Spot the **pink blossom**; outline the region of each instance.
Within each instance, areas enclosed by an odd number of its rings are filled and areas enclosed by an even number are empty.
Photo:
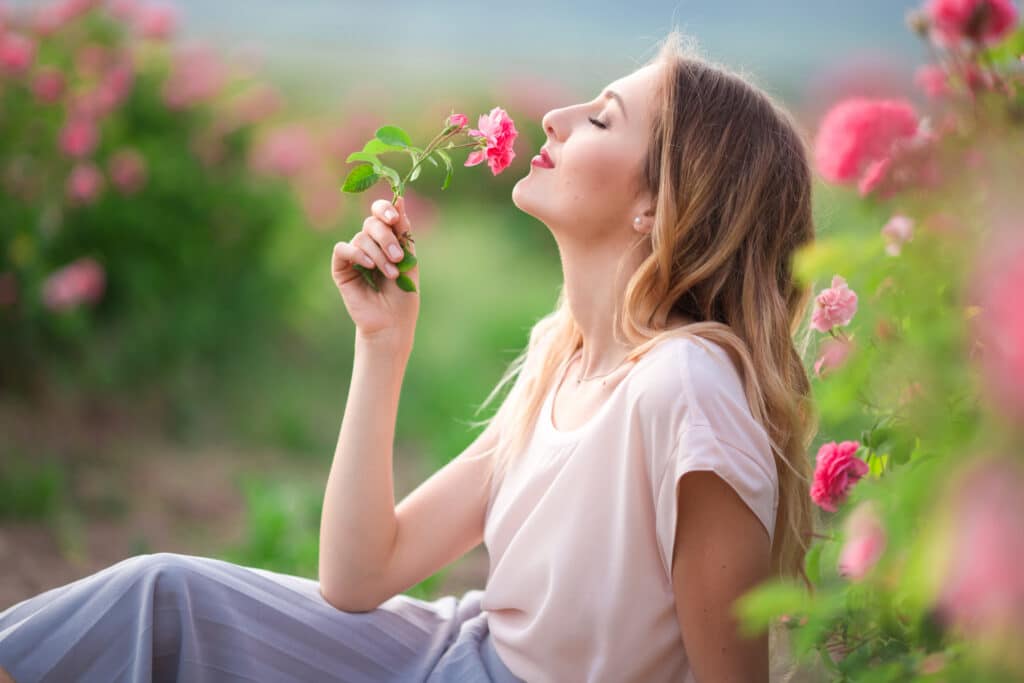
[[[815,375],[819,377],[844,365],[848,358],[854,347],[852,340],[845,338],[830,338],[825,339],[822,345],[822,350],[814,366]]]
[[[36,45],[35,41],[20,34],[0,32],[0,70],[12,74],[19,74],[27,70],[34,60],[36,53]]]
[[[32,85],[33,94],[39,103],[50,104],[58,102],[65,92],[66,82],[63,74],[58,68],[46,66],[39,69],[33,78]]]
[[[457,113],[449,116],[445,126],[454,126],[460,129],[464,127],[468,124],[468,119],[465,114]]]
[[[111,155],[108,168],[111,180],[116,189],[123,194],[128,195],[136,193],[144,186],[147,176],[147,169],[144,157],[136,150],[132,148],[124,148]]]
[[[1013,30],[1018,18],[1017,10],[1012,0],[929,0],[925,8],[931,22],[933,40],[940,45],[955,46],[965,39],[987,44],[999,42]]]
[[[244,125],[257,123],[279,112],[284,107],[284,101],[277,89],[269,85],[261,84],[252,87],[235,97],[230,106],[232,126]]]
[[[875,565],[884,551],[887,540],[886,533],[872,501],[864,501],[855,508],[845,520],[844,529],[845,541],[838,560],[838,572],[854,581],[861,581]]]
[[[336,224],[340,217],[344,208],[343,197],[337,189],[337,181],[330,169],[323,165],[318,166],[301,174],[298,179],[295,187],[303,210],[311,225],[318,230],[325,230]]]
[[[952,525],[948,561],[942,574],[944,580],[937,601],[938,610],[944,622],[955,624],[970,636],[1010,634],[1012,643],[1024,636],[1024,498],[1019,494],[1024,488],[1024,467],[1014,459],[1002,456],[989,456],[969,464],[955,475],[950,512]]]
[[[82,303],[94,303],[101,298],[105,287],[105,273],[101,265],[92,257],[83,257],[52,273],[43,283],[42,294],[44,304],[52,310],[62,310],[76,306]]]
[[[109,4],[109,12],[117,19],[123,22],[130,22],[134,20],[139,7],[137,0],[112,0]]]
[[[871,162],[866,168],[858,184],[858,191],[861,196],[865,196],[869,194],[879,187],[885,179],[892,165],[892,160],[889,156]]]
[[[826,180],[837,183],[854,183],[868,171],[870,166],[886,159],[893,153],[898,142],[915,138],[919,126],[918,117],[910,102],[900,100],[856,97],[842,101],[827,112],[819,128],[815,142],[815,159],[819,171]],[[878,173],[877,166],[872,172]]]
[[[915,73],[915,82],[928,97],[935,99],[941,98],[949,94],[948,75],[945,69],[939,65],[930,64],[919,67]]]
[[[844,326],[849,323],[857,309],[857,294],[847,286],[845,279],[836,274],[832,280],[831,287],[820,292],[815,299],[815,307],[812,314],[811,327],[822,332],[827,332],[836,326]]]
[[[477,165],[486,160],[490,167],[493,175],[497,175],[506,168],[516,156],[513,147],[518,134],[513,121],[504,110],[495,106],[488,115],[480,115],[478,123],[479,129],[468,129],[468,135],[475,137],[481,137],[485,139],[486,145],[485,149],[472,151],[468,156],[464,166],[469,167]]]
[[[0,308],[13,306],[17,302],[18,298],[17,278],[13,272],[4,272],[0,274]]]
[[[66,187],[66,193],[72,203],[81,205],[93,203],[98,198],[104,183],[103,175],[99,169],[94,163],[87,161],[76,164],[73,168],[67,180]]]
[[[272,130],[254,146],[250,158],[250,167],[258,173],[288,177],[295,175],[314,160],[316,153],[316,147],[309,131],[302,125],[293,123],[281,126]]]
[[[95,148],[99,139],[99,134],[95,123],[90,119],[82,117],[72,119],[66,123],[60,134],[60,148],[67,155],[73,157],[82,157],[91,153]]]
[[[147,39],[158,40],[165,40],[173,34],[177,26],[178,16],[175,8],[169,5],[147,4],[135,8],[135,26],[140,35]]]
[[[825,510],[835,513],[837,504],[844,502],[853,485],[869,472],[868,464],[854,455],[861,445],[856,441],[844,441],[838,444],[834,441],[822,445],[817,454],[815,471],[810,493],[812,500]]]
[[[971,319],[972,333],[977,343],[981,346],[980,361],[986,386],[999,409],[1009,414],[1024,418],[1024,308],[1021,304],[1020,292],[1024,291],[1024,242],[1010,232],[1008,237],[1000,236],[989,242],[978,256],[971,276],[970,297],[980,308],[980,313]]]
[[[897,214],[892,216],[882,228],[881,233],[886,241],[886,253],[892,256],[896,256],[900,254],[902,245],[911,240],[913,235],[914,221],[910,218],[903,215]]]
[[[210,99],[219,93],[227,80],[227,71],[225,66],[213,51],[202,45],[193,45],[178,49],[173,56],[171,71],[163,87],[163,98],[168,107],[175,109],[182,109],[204,100]]]

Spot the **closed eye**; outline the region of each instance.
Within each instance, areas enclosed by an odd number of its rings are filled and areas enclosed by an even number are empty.
[[[593,124],[603,129],[607,129],[607,125],[599,121],[592,117],[588,117],[588,120]]]

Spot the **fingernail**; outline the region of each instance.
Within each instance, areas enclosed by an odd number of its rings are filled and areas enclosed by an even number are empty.
[[[398,271],[396,267],[390,264],[386,264],[386,271],[389,275],[393,277],[398,275]]]
[[[393,210],[389,209],[385,211],[385,217],[389,220],[393,220],[397,217],[397,213]]]
[[[389,245],[389,253],[392,258],[399,259],[403,256],[403,252],[401,248],[396,245],[392,244],[393,245]]]

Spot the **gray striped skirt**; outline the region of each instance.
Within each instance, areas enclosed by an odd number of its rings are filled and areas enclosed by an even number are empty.
[[[204,557],[164,552],[133,556],[69,584],[51,589],[0,611],[0,665],[19,683],[184,681],[189,683],[240,681],[447,682],[451,681],[521,683],[497,655],[490,637],[480,588],[426,602],[400,593],[369,612],[340,612],[324,600],[314,580]]]

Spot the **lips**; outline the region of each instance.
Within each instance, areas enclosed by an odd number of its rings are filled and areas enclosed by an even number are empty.
[[[554,168],[554,165],[550,157],[547,152],[547,150],[542,148],[539,153],[531,159],[531,165],[543,168]]]

